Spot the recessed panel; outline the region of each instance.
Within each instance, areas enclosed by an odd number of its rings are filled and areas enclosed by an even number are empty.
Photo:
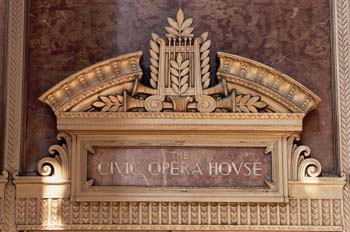
[[[138,186],[161,187],[187,187],[196,188],[204,187],[255,188],[253,187],[267,188],[266,181],[271,181],[271,154],[265,154],[265,148],[259,147],[189,147],[94,147],[95,154],[88,153],[88,162],[87,167],[88,179],[94,179],[94,186]]]

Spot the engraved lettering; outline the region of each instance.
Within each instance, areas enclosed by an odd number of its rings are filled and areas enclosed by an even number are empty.
[[[177,162],[171,162],[170,169],[170,174],[173,175],[179,175],[179,165],[178,167],[179,163]]]
[[[166,169],[167,171],[170,167],[170,164],[167,162],[163,162],[162,165],[162,174],[165,175],[166,173]]]
[[[182,159],[188,160],[189,158],[189,153],[188,152],[184,152],[183,155],[184,158]]]
[[[247,172],[243,174],[246,176],[251,176],[252,172],[251,167],[251,163],[250,162],[246,162],[245,164],[244,162],[244,168],[245,168]]]
[[[169,153],[172,155],[173,160],[188,160],[189,158],[189,153],[185,151],[185,152],[184,152],[173,151]]]
[[[235,163],[233,162],[231,163],[234,170],[237,176],[238,175],[239,175],[240,172],[243,164],[241,161],[238,170],[237,167]]]
[[[161,165],[157,162],[151,162],[148,166],[148,170],[151,175],[159,175],[161,172]]]
[[[121,174],[122,172],[121,168],[119,166],[118,162],[111,163],[112,165],[111,166],[111,170],[114,170],[113,166],[114,167],[117,169],[118,174]],[[111,173],[113,173],[112,171]]]
[[[192,175],[196,174],[197,172],[198,174],[203,176],[203,173],[199,164],[200,163],[197,163],[193,171],[192,170]]]
[[[98,173],[103,176],[110,174],[107,172],[109,171],[105,172],[103,170],[103,166],[107,166],[106,170],[107,168],[108,170],[109,163],[107,162],[100,162],[98,165],[98,166],[97,170],[98,168]]]
[[[190,173],[188,169],[188,163],[182,162],[181,163],[181,175],[185,175],[183,174],[187,175],[190,175]]]
[[[262,163],[260,162],[254,162],[253,169],[253,175],[256,176],[262,176],[262,172],[261,174],[262,169],[261,167]]]
[[[230,164],[231,163],[224,162],[220,164],[219,167],[219,171],[220,175],[226,176],[231,174],[232,170],[232,168]],[[226,169],[225,167],[226,165]]]
[[[209,162],[209,175],[213,175],[218,175],[218,163],[216,162],[215,161],[214,166],[212,162]],[[214,170],[214,174],[213,174],[213,170]]]
[[[265,180],[271,180],[271,171],[269,171],[269,163],[272,159],[263,154],[263,147],[260,151],[253,147],[255,153],[251,153],[250,148],[208,148],[190,147],[188,152],[182,148],[171,150],[164,148],[104,148],[104,152],[110,156],[104,156],[109,159],[105,161],[102,155],[97,159],[94,153],[95,167],[93,170],[88,171],[88,175],[104,185],[135,185],[139,186],[143,185],[150,186],[192,186],[194,182],[199,186],[221,186],[225,187],[244,186],[266,186]],[[262,156],[249,157],[249,154],[257,154]],[[106,179],[106,176],[114,176],[116,177]],[[89,167],[93,167],[94,165],[88,164]]]

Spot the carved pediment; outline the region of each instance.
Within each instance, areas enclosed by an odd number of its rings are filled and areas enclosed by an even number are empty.
[[[322,176],[321,162],[312,157],[310,148],[299,143],[303,117],[320,103],[320,99],[308,89],[288,76],[258,62],[235,55],[217,52],[220,65],[214,78],[210,72],[210,41],[207,32],[195,37],[192,18],[186,19],[180,9],[175,20],[169,17],[166,38],[153,34],[150,43],[150,81],[140,67],[142,52],[131,53],[106,60],[86,68],[68,77],[53,87],[40,97],[41,102],[48,103],[57,116],[58,138],[60,144],[49,146],[49,155],[38,162],[37,169],[39,176],[24,176],[14,173],[13,178],[16,185],[16,218],[19,230],[87,230],[91,231],[138,230],[162,230],[195,231],[207,230],[256,231],[341,231],[343,213],[341,208],[346,175],[335,177]],[[189,169],[187,165],[207,167],[202,175],[192,176],[195,171],[201,173],[200,168]],[[148,176],[156,166],[155,179]],[[250,174],[239,172],[244,169],[251,170]],[[224,183],[225,176],[233,182]],[[161,181],[155,185],[147,180]],[[122,161],[126,166],[119,166],[118,161]],[[182,179],[184,173],[191,177]],[[217,181],[211,181],[214,174]]]
[[[41,101],[50,105],[57,117],[57,126],[59,131],[64,133],[66,142],[61,148],[54,145],[49,151],[59,156],[43,158],[38,165],[38,172],[42,175],[57,181],[72,180],[71,196],[77,200],[92,200],[103,195],[105,200],[145,200],[144,192],[150,196],[154,193],[168,201],[168,195],[179,194],[175,200],[205,200],[210,196],[219,196],[228,201],[261,201],[261,197],[267,197],[267,201],[286,201],[289,197],[289,193],[304,191],[299,182],[321,176],[321,163],[310,156],[310,148],[294,144],[302,130],[302,118],[310,111],[316,108],[321,99],[308,89],[288,76],[272,68],[255,61],[235,55],[219,52],[217,56],[220,63],[215,76],[211,76],[210,59],[210,40],[207,32],[195,37],[192,18],[185,19],[183,12],[179,10],[175,19],[168,18],[169,25],[165,29],[167,33],[165,38],[155,34],[151,34],[150,47],[150,75],[145,75],[140,67],[142,52],[131,53],[106,60],[86,68],[70,76],[53,87],[40,97]],[[264,182],[266,186],[259,190],[253,189],[229,189],[209,194],[209,188],[203,189],[199,188],[190,193],[168,188],[163,194],[151,187],[144,187],[142,192],[135,193],[132,198],[129,193],[123,193],[118,186],[94,186],[94,178],[87,176],[88,156],[102,147],[112,149],[127,146],[136,148],[144,146],[169,148],[173,146],[196,150],[200,147],[236,147],[263,148],[266,154],[271,155],[271,178]],[[197,199],[196,194],[204,197]],[[325,193],[331,189],[327,187]]]
[[[210,76],[210,42],[207,31],[195,38],[192,18],[185,19],[183,12],[179,10],[175,19],[168,18],[169,25],[165,28],[167,33],[165,39],[153,33],[150,42],[150,81],[143,80],[144,76],[139,63],[143,52],[132,53],[107,60],[88,67],[72,75],[55,86],[41,96],[40,100],[50,105],[55,112],[192,112],[208,113],[215,112],[250,113],[300,113],[305,114],[316,107],[320,101],[318,97],[305,87],[288,76],[272,68],[252,60],[235,55],[220,52],[217,54],[220,61],[220,65],[215,78]],[[141,83],[149,82],[148,86]]]

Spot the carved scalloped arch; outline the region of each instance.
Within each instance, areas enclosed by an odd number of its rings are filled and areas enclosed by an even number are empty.
[[[317,107],[321,100],[320,98],[307,88],[287,75],[280,72],[270,67],[255,61],[239,56],[222,52],[218,52],[218,56],[220,61],[220,66],[217,75],[219,79],[225,79],[229,89],[234,89],[239,93],[258,95],[268,104],[271,112],[290,113],[307,113]]]
[[[249,94],[255,96],[260,96],[262,101],[266,102],[268,106],[268,112],[287,113],[306,113],[317,107],[321,99],[313,93],[307,88],[290,77],[272,68],[260,63],[240,56],[219,52],[220,66],[217,73],[218,78],[226,80],[228,91],[233,91],[237,94]],[[86,111],[91,107],[92,103],[98,100],[99,96],[103,96],[121,94],[125,91],[130,93],[135,85],[135,80],[140,80],[142,76],[142,71],[139,64],[143,52],[136,52],[112,58],[90,66],[68,77],[57,84],[40,97],[41,101],[49,104],[55,113],[60,112],[81,112]]]
[[[55,113],[60,112],[84,111],[92,102],[97,100],[99,96],[114,94],[120,89],[131,90],[135,79],[141,79],[142,75],[142,71],[139,64],[143,52],[135,52],[105,60],[83,69],[71,75],[54,86],[42,95],[39,100],[48,104]]]

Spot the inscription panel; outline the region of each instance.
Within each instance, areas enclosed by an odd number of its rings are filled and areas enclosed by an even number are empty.
[[[101,201],[134,201],[195,202],[217,201],[238,202],[281,202],[286,201],[288,188],[286,180],[287,176],[286,170],[286,138],[275,133],[267,138],[264,134],[248,135],[231,133],[199,134],[185,133],[174,134],[162,133],[150,135],[146,133],[123,132],[118,134],[108,135],[79,135],[76,139],[76,145],[71,148],[78,151],[79,156],[73,156],[72,164],[75,168],[72,179],[75,184],[71,196],[77,201],[96,201],[97,196]]]
[[[231,187],[235,188],[240,187],[258,187],[260,188],[267,187],[266,181],[271,181],[271,154],[265,155],[265,148],[261,147],[194,147],[188,146],[186,147],[94,147],[94,153],[88,152],[87,165],[88,179],[94,179],[94,186],[139,186],[162,187]]]

